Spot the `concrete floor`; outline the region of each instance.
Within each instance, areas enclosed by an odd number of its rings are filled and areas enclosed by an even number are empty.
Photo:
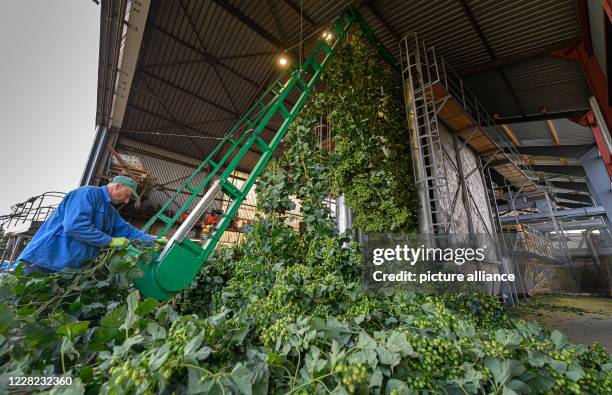
[[[612,298],[599,298],[584,296],[552,295],[545,296],[536,296],[523,301],[520,305],[510,310],[513,314],[523,319],[536,321],[549,330],[557,329],[566,335],[572,342],[590,345],[597,340],[608,352],[612,354]]]

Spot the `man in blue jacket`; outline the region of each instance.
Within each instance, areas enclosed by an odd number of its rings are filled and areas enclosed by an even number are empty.
[[[53,213],[44,223],[18,258],[25,266],[25,274],[38,270],[46,273],[59,271],[66,267],[78,268],[82,262],[93,259],[102,247],[124,247],[132,240],[152,241],[156,238],[139,230],[126,222],[112,204],[128,203],[131,197],[137,197],[137,183],[131,178],[124,176],[117,176],[107,185],[101,187],[87,186],[78,188],[68,193]]]

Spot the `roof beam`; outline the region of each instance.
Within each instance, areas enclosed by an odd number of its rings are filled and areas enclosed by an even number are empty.
[[[531,165],[531,168],[535,171],[539,171],[547,173],[581,177],[585,175],[585,171],[582,166],[572,165]]]
[[[569,145],[547,146],[521,146],[513,148],[512,151],[517,151],[521,154],[527,155],[540,156],[565,157],[575,159],[579,159],[582,155],[595,146],[594,144],[586,144],[582,145]],[[510,148],[504,148],[507,153],[511,152]]]
[[[588,207],[592,205],[592,204],[581,203],[579,202],[573,202],[559,201],[556,203],[560,206],[570,208],[577,208]]]
[[[607,15],[610,22],[611,24],[612,22],[612,0],[601,0],[603,8]]]
[[[566,193],[562,193],[558,192],[554,194],[557,198],[579,202],[590,204],[592,204],[592,199],[587,195],[582,194]]]
[[[224,0],[212,0],[217,4],[223,8],[264,39],[281,51],[286,49],[284,44],[277,38],[257,23],[251,18],[245,14],[237,7]]]
[[[584,192],[589,192],[587,184],[583,182],[574,182],[554,181],[550,181],[553,187],[562,189],[579,191]]]
[[[206,133],[196,128],[182,124],[173,117],[167,117],[160,114],[156,113],[135,105],[132,103],[128,102],[127,106],[136,110],[144,113],[148,115],[156,117],[165,121],[177,124],[181,128],[187,129],[195,132],[201,135]],[[204,152],[193,138],[189,138],[194,147],[201,155],[205,155]],[[125,133],[130,133],[128,132],[122,132]]]
[[[210,58],[210,55],[200,36],[200,33],[193,22],[189,13],[186,7],[183,2],[183,0],[179,0],[179,3],[191,28],[195,35],[201,50],[204,53]],[[219,82],[236,115],[238,119],[238,109],[223,80],[217,68],[217,65],[213,63],[211,66],[213,69],[213,71]]]
[[[486,71],[494,70],[499,68],[508,66],[523,62],[549,53],[549,52],[561,49],[566,48],[576,41],[578,37],[568,40],[564,40],[527,52],[497,58],[493,61],[477,65],[464,70],[459,70],[461,76],[465,77]]]
[[[547,118],[545,122],[550,134],[554,145],[560,145],[560,141],[558,133],[554,124],[552,120]],[[547,111],[545,107],[543,107],[541,112],[543,113],[547,113]]]
[[[224,106],[222,106],[198,94],[191,91],[163,78],[158,76],[143,69],[139,69],[140,73],[150,78],[160,82],[173,88],[181,92],[191,96],[209,105],[224,111],[237,117],[240,115],[237,112]]]
[[[258,86],[257,82],[241,73],[229,66],[220,61],[219,59],[214,56],[205,53],[200,50],[196,47],[187,42],[153,22],[149,22],[149,25],[157,31],[178,43],[190,49],[201,56],[206,62],[212,63],[217,65],[238,77],[254,86]]]
[[[401,38],[401,36],[380,13],[376,7],[372,4],[374,2],[370,1],[366,1],[364,4],[370,11],[392,35],[398,42]]]
[[[560,210],[553,213],[555,218],[558,220],[565,220],[598,216],[604,216],[606,213],[602,206],[588,206],[587,207],[568,210]],[[512,224],[516,221],[523,223],[547,221],[551,219],[551,215],[550,211],[545,213],[524,214],[516,216],[509,216],[500,218],[501,224]]]
[[[140,67],[146,68],[163,67],[168,67],[172,66],[190,64],[206,63],[210,62],[206,59],[193,59],[191,60],[186,60],[166,62],[140,65]],[[226,60],[241,59],[246,58],[267,56],[278,55],[278,51],[264,51],[262,52],[257,52],[240,54],[217,57],[218,61]]]
[[[277,13],[274,4],[270,1],[272,0],[266,0],[267,5],[273,17],[277,31],[279,35],[282,40],[285,40],[285,33]]]
[[[578,118],[582,116],[590,110],[590,108],[585,108],[583,109],[579,109],[535,114],[526,115],[510,117],[502,117],[495,120],[497,124],[509,124],[518,123],[539,121],[551,119],[572,118]]]
[[[522,145],[520,141],[516,136],[510,127],[510,126],[501,123],[500,127],[511,141],[515,147],[519,147]]]
[[[176,119],[170,118],[157,113],[135,105],[131,103],[128,103],[128,107],[130,107],[136,110],[168,122],[172,122],[176,124],[177,127],[188,129],[195,132],[199,135],[207,136],[211,135],[199,129],[193,127],[188,124],[178,122]],[[201,148],[196,144],[194,139],[190,138],[195,147],[200,153],[205,158],[208,154],[201,150]],[[262,152],[253,148],[249,148],[248,151],[253,153],[261,156]],[[125,130],[121,132],[129,135],[130,131],[129,130]],[[157,136],[153,135],[152,137],[164,137],[162,136]],[[194,138],[199,136],[195,135]]]
[[[459,0],[465,14],[469,20],[477,34],[490,57],[493,62],[497,59],[492,48],[489,43],[486,37],[479,24],[466,1],[467,0]],[[501,67],[496,68],[500,74],[512,97],[522,115],[526,114],[519,100],[516,92],[512,86],[507,76]]]
[[[299,9],[301,8],[292,2],[294,1],[288,0],[282,0],[283,2],[299,16],[300,16],[310,24],[314,26],[316,25],[315,21],[307,14],[302,10]]]

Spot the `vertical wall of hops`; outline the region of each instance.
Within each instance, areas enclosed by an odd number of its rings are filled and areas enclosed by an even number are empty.
[[[305,221],[309,230],[319,227],[328,219],[329,211],[323,202],[326,197],[344,194],[346,203],[355,213],[354,226],[365,232],[413,232],[416,228],[416,195],[411,164],[408,131],[404,120],[400,87],[389,66],[383,63],[361,34],[357,33],[344,42],[322,77],[322,89],[313,96],[289,131],[284,143],[285,150],[282,156],[267,169],[257,185],[259,208],[266,213],[280,213],[293,207],[289,195],[300,198]],[[322,118],[326,119],[332,141],[327,144],[335,147],[331,152],[321,149],[316,128]]]

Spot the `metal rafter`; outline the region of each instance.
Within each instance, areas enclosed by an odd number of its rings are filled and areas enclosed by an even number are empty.
[[[208,63],[208,60],[204,59],[190,59],[192,60],[187,60],[167,62],[140,65],[140,67],[145,68],[168,67],[180,65],[193,64],[204,63]],[[278,51],[264,51],[260,52],[257,52],[240,54],[217,57],[218,61],[226,60],[241,59],[255,57],[260,57],[267,56],[278,55]]]
[[[196,132],[201,135],[210,135],[210,134],[202,130],[189,126],[190,124],[178,122],[172,118],[167,117],[155,112],[146,109],[133,104],[134,103],[128,103],[128,106],[136,110],[155,117],[165,121],[175,123],[175,126],[185,128],[190,130]],[[195,143],[195,139],[190,138],[189,140],[194,144],[196,148],[202,156],[207,156]],[[250,152],[257,155],[261,155],[261,151],[254,149],[249,149],[249,153]],[[129,133],[129,130],[125,130],[124,133]]]
[[[583,182],[578,182],[558,181],[551,181],[552,186],[556,188],[570,190],[586,192],[590,192],[589,191],[587,184]]]
[[[154,127],[153,128],[139,129],[130,130],[126,129],[120,129],[120,131],[125,132],[146,133],[151,132],[149,133],[159,132],[166,129],[183,126],[197,126],[210,124],[215,123],[224,122],[228,122],[236,119],[232,117],[230,118],[223,118],[203,121],[199,121],[187,123],[179,124],[171,123],[167,125]]]
[[[585,144],[583,145],[569,145],[549,146],[551,145],[543,146],[525,146],[517,147],[512,150],[524,155],[544,156],[557,157],[565,157],[575,159],[579,159],[582,155],[595,146],[595,144]],[[509,149],[504,150],[511,153]]]
[[[280,50],[285,50],[286,48],[284,44],[276,37],[261,26],[251,18],[245,14],[237,7],[224,0],[212,0],[217,4],[234,16],[244,24],[252,30],[271,44]]]
[[[169,38],[200,55],[204,61],[208,62],[213,63],[226,70],[238,77],[254,86],[258,86],[257,82],[241,73],[233,68],[227,65],[220,61],[217,57],[210,55],[204,53],[196,47],[158,25],[153,22],[150,22],[150,26],[156,30]]]
[[[585,171],[583,167],[579,165],[531,165],[531,168],[535,171],[539,171],[547,173],[564,175],[581,177],[585,175]]]
[[[209,105],[217,108],[235,116],[239,116],[237,111],[230,109],[200,95],[163,78],[157,75],[143,69],[139,69],[140,73],[148,77],[156,80],[177,90],[193,97]]]
[[[592,200],[589,195],[573,193],[564,193],[556,192],[556,197],[560,199],[569,200],[579,202],[588,203],[589,205],[592,204]]]
[[[299,16],[300,16],[306,21],[313,26],[317,26],[314,20],[306,13],[302,10],[299,9],[301,8],[292,2],[294,1],[288,0],[281,0],[291,9]]]
[[[576,41],[578,37],[567,40],[563,40],[528,52],[524,52],[502,57],[496,58],[495,60],[481,64],[476,65],[464,70],[459,69],[458,72],[464,77],[478,73],[492,70],[524,62],[540,56],[548,54],[549,52],[561,49],[566,48]]]
[[[479,24],[466,1],[467,0],[459,0],[459,2],[462,7],[465,14],[469,20],[477,34],[481,42],[485,48],[492,61],[494,61],[497,59],[493,50]],[[496,67],[509,91],[512,96],[514,101],[522,115],[524,115],[525,111],[520,102],[518,96],[516,92],[512,86],[506,74],[501,67]]]
[[[189,25],[194,33],[199,44],[201,50],[207,57],[211,56],[203,42],[202,38],[200,37],[200,33],[194,24],[188,11],[183,2],[183,0],[179,0],[180,7],[184,13]],[[219,72],[215,63],[211,63],[211,66],[226,96],[231,104],[237,119],[239,118],[238,109],[225,84]]]
[[[160,98],[158,101],[166,113],[167,113],[168,117],[163,116],[160,114],[155,114],[144,109],[138,108],[132,104],[128,101],[127,105],[137,109],[144,112],[154,115],[169,122],[172,122],[179,125],[181,127],[191,131],[194,131],[199,134],[204,134],[201,130],[186,125],[178,120],[170,110],[163,99]],[[138,77],[139,80],[150,93],[154,95],[159,97],[156,93],[146,82],[142,77]],[[200,147],[195,139],[189,138],[190,141],[193,145],[200,155],[204,155],[204,151]]]
[[[591,108],[585,108],[583,109],[579,109],[563,111],[544,113],[533,114],[520,116],[510,117],[501,117],[496,119],[496,123],[501,124],[511,124],[528,122],[541,121],[551,119],[559,119],[566,118],[570,119],[575,118],[579,118],[585,115]]]
[[[376,7],[372,4],[374,2],[370,1],[366,1],[364,4],[370,11],[381,23],[393,36],[398,42],[401,38],[401,36],[380,13]]]
[[[266,0],[268,7],[269,8],[274,20],[277,31],[282,40],[285,40],[286,36],[284,30],[280,21],[278,17],[276,9],[273,4],[271,0]]]

